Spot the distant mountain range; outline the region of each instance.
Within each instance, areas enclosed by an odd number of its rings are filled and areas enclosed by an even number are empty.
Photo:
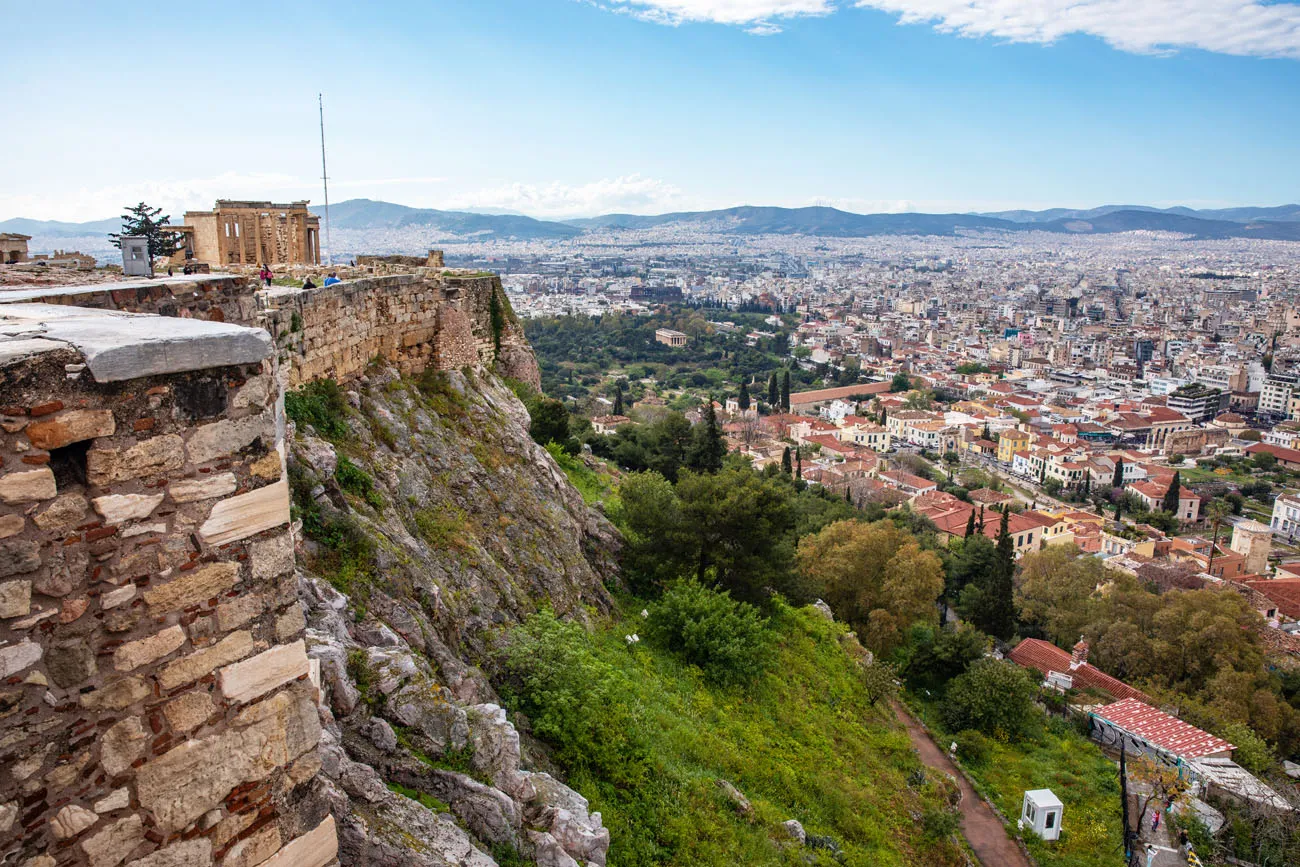
[[[705,233],[726,235],[797,234],[831,237],[865,237],[885,235],[954,235],[964,231],[1049,232],[1064,234],[1109,234],[1139,230],[1173,232],[1199,239],[1243,238],[1300,241],[1300,205],[1197,210],[1183,207],[1160,209],[1143,206],[1112,205],[1083,210],[1009,211],[979,214],[926,214],[920,213],[858,214],[827,207],[782,208],[745,206],[711,211],[680,212],[651,216],[616,214],[563,221],[547,221],[516,214],[499,214],[414,208],[382,201],[354,199],[331,205],[331,224],[335,229],[368,231],[426,226],[433,234],[484,239],[563,240],[601,229],[643,229],[679,225]],[[15,232],[48,238],[98,235],[117,230],[120,221],[114,219],[77,223],[16,218],[0,222],[0,232]]]

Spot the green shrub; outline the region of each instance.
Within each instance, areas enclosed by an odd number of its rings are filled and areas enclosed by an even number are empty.
[[[358,467],[349,459],[345,456],[339,456],[335,477],[342,489],[363,499],[374,508],[378,510],[383,509],[384,501],[379,492],[374,489],[373,480],[365,471]]]
[[[973,729],[1003,741],[1021,739],[1041,727],[1041,715],[1034,701],[1038,691],[1036,683],[1021,668],[1009,662],[985,657],[973,663],[966,672],[953,680],[950,684],[942,706],[942,713],[946,727],[952,731]]]
[[[953,739],[957,744],[957,755],[963,762],[978,766],[984,765],[988,760],[990,756],[992,745],[987,737],[977,730],[967,729],[957,733]]]
[[[413,517],[419,535],[432,546],[441,549],[465,547],[465,541],[463,534],[466,524],[465,512],[455,508],[442,506],[437,509],[421,509],[416,511]]]
[[[931,840],[940,840],[948,838],[956,834],[960,825],[960,818],[958,813],[939,808],[932,808],[924,811],[922,818],[922,825],[925,837]]]
[[[296,390],[285,393],[285,414],[299,426],[311,425],[321,437],[334,441],[346,440],[351,434],[346,420],[350,412],[344,392],[333,379],[325,379],[312,382]]]
[[[647,623],[647,634],[654,641],[702,670],[711,681],[725,686],[748,682],[763,671],[769,654],[770,644],[767,622],[752,605],[732,599],[726,591],[716,591],[689,579],[672,584],[652,610]]]
[[[390,790],[394,792],[419,803],[435,813],[444,813],[449,812],[449,806],[425,792],[391,782],[386,783]]]

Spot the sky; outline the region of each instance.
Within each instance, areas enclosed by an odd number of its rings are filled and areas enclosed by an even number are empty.
[[[452,0],[193,3],[175,6],[49,1],[5,4],[6,38],[0,64],[9,104],[0,122],[0,216],[82,221],[114,216],[141,199],[178,215],[221,198],[322,199],[317,94],[323,94],[331,201],[370,197],[418,207],[492,209],[555,219],[611,212],[654,213],[741,205],[831,205],[860,212],[938,212],[1134,204],[1206,207],[1283,204],[1300,201],[1300,3],[1277,0]]]

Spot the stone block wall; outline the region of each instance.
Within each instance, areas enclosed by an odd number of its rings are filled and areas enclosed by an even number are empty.
[[[0,844],[0,863],[36,867],[210,867],[321,867],[334,861],[337,845],[333,821],[311,782],[319,768],[317,690],[304,645],[304,617],[296,595],[288,490],[278,443],[283,423],[275,359],[97,383],[75,346],[52,349],[0,338]]]
[[[153,314],[176,317],[191,318],[252,326],[257,324],[260,305],[254,294],[256,285],[246,277],[233,275],[197,276],[193,277],[131,281],[121,283],[11,290],[0,293],[0,303],[34,302],[69,305],[84,308]]]

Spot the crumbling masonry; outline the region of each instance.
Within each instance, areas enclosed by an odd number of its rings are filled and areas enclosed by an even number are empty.
[[[322,377],[348,379],[378,355],[408,371],[482,363],[536,385],[537,367],[495,278],[429,274],[374,278],[317,290],[258,293],[241,277],[219,277],[0,293],[0,863],[25,867],[181,867],[325,867],[337,859],[336,826],[312,782],[318,769],[320,666],[304,652],[304,616],[297,600],[284,451],[283,386]]]

